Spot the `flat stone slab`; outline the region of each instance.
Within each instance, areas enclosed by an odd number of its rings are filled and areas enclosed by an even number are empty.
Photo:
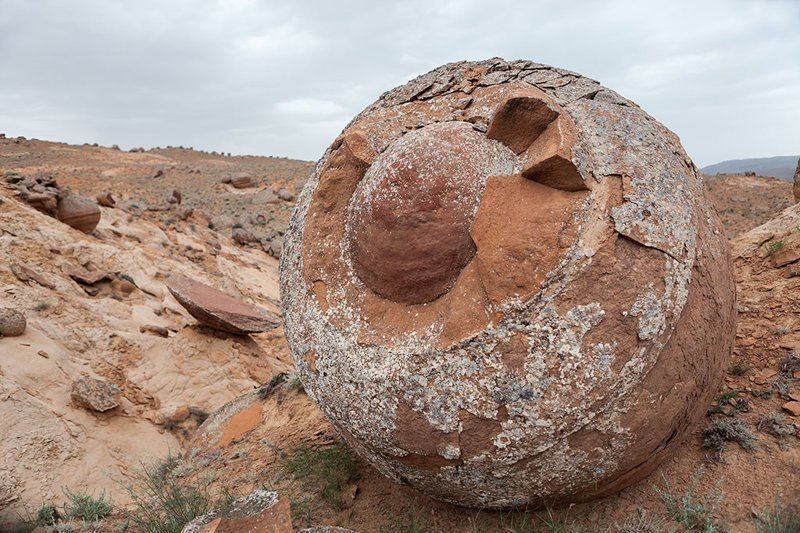
[[[201,323],[211,328],[230,333],[242,335],[272,330],[280,324],[280,320],[278,316],[262,308],[242,301],[208,285],[190,279],[184,276],[171,276],[166,283],[168,289],[180,304],[196,319]]]

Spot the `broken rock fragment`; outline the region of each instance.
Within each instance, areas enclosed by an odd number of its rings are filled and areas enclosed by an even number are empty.
[[[279,496],[277,492],[259,489],[249,495],[236,499],[224,510],[216,510],[194,519],[183,528],[182,533],[236,533],[240,532],[267,533],[293,533],[289,499]]]
[[[84,377],[74,381],[71,392],[71,398],[76,405],[88,409],[99,412],[106,412],[119,406],[119,399],[122,391],[115,385],[99,379]]]
[[[347,441],[385,475],[447,502],[483,508],[537,507],[587,500],[613,493],[645,477],[665,459],[704,413],[726,369],[735,331],[734,285],[728,246],[696,170],[677,137],[631,101],[579,74],[531,62],[494,60],[448,64],[388,92],[358,115],[327,150],[298,200],[281,252],[281,290],[286,336],[305,388]]]
[[[210,286],[190,279],[183,276],[172,276],[166,282],[167,288],[180,304],[196,319],[201,323],[211,328],[230,333],[241,335],[268,331],[277,327],[280,322],[279,317],[257,306],[244,302]]]

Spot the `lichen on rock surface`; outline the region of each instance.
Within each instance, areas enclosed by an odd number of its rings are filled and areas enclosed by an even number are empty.
[[[281,255],[281,287],[286,335],[305,388],[345,439],[384,474],[444,501],[485,508],[551,505],[583,500],[614,492],[646,476],[664,459],[703,413],[727,364],[734,336],[735,296],[728,246],[702,190],[701,178],[676,136],[630,101],[579,74],[531,62],[495,60],[447,64],[381,96],[350,123],[323,156],[297,202]]]

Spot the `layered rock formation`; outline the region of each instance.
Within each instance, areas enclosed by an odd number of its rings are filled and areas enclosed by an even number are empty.
[[[268,331],[278,326],[281,322],[278,317],[259,307],[242,301],[214,288],[183,276],[171,276],[167,282],[168,289],[180,304],[195,318],[203,324],[217,330],[240,335]]]
[[[795,202],[800,202],[800,159],[798,159],[797,169],[796,169],[794,177],[793,192]]]
[[[705,410],[718,385],[733,345],[735,300],[729,253],[715,215],[707,204],[697,170],[673,134],[631,102],[579,74],[526,61],[448,64],[389,92],[357,116],[326,152],[299,198],[284,244],[281,261],[281,285],[287,338],[306,389],[348,442],[386,475],[445,501],[487,508],[537,506],[583,500],[614,492],[644,477],[665,458]]]

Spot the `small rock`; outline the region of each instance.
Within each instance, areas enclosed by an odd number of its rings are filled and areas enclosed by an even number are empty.
[[[110,192],[108,192],[97,195],[96,200],[98,205],[105,207],[112,208],[116,205],[116,201]]]
[[[232,233],[232,239],[240,245],[244,245],[250,243],[258,242],[258,237],[249,230],[242,228],[233,228]]]
[[[99,412],[104,412],[118,407],[121,390],[115,385],[99,379],[85,377],[77,380],[73,383],[71,394],[71,398],[76,405]]]
[[[180,220],[185,221],[189,219],[194,213],[194,209],[190,207],[183,206],[176,211],[176,215]]]
[[[170,194],[169,194],[167,199],[168,203],[180,205],[182,200],[182,196],[180,192],[178,190],[174,189],[173,189]]]
[[[253,204],[274,204],[279,202],[280,200],[273,190],[267,188],[260,191],[255,194],[253,198]]]
[[[190,522],[183,528],[182,533],[219,533],[236,532],[291,533],[293,531],[289,499],[279,496],[277,492],[259,489],[249,495],[235,500],[223,511],[216,510],[196,518]]]
[[[180,304],[196,319],[203,324],[218,330],[235,334],[242,334],[262,332],[271,330],[278,326],[280,322],[279,317],[254,305],[242,301],[212,287],[183,276],[172,276],[166,282],[167,288]]]
[[[74,267],[65,267],[64,272],[74,280],[85,285],[93,285],[103,280],[111,278],[111,275],[105,271],[94,269],[89,269],[82,267],[76,266]]]
[[[757,372],[753,377],[754,381],[758,384],[762,384],[762,385],[767,383],[769,379],[777,375],[777,371],[769,368],[765,368]]]
[[[23,264],[11,264],[11,272],[21,281],[25,282],[32,280],[45,287],[51,289],[55,289],[55,284],[31,268]]]
[[[24,315],[15,309],[7,308],[0,308],[0,336],[11,337],[21,336],[25,331],[27,323]]]
[[[44,358],[49,358],[49,353],[43,350],[40,350],[36,353],[40,356]]]
[[[791,401],[783,404],[781,408],[790,414],[790,415],[795,416],[800,416],[800,401]]]
[[[151,178],[156,178],[160,177],[164,175],[164,173],[163,169],[157,169],[151,176]]]
[[[290,202],[294,201],[295,197],[291,192],[284,188],[280,188],[276,193],[278,197],[282,200],[289,202]]]
[[[69,193],[62,196],[58,202],[57,219],[73,228],[85,233],[89,233],[94,230],[101,218],[101,212],[98,206],[94,203],[83,197],[73,193]]]
[[[244,173],[240,173],[233,176],[232,177],[230,182],[233,187],[238,189],[249,188],[254,186],[252,178],[249,174]]]
[[[140,325],[139,330],[142,333],[147,333],[156,335],[164,337],[169,337],[169,330],[165,327],[154,325],[146,324],[144,325]]]

